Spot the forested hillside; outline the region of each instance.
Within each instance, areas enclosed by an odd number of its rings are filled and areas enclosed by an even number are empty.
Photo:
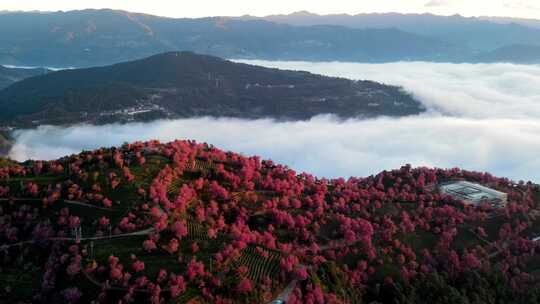
[[[0,90],[18,81],[31,77],[45,74],[49,72],[49,70],[40,68],[31,69],[29,68],[11,68],[5,67],[0,65]]]
[[[89,151],[52,161],[0,162],[0,300],[9,302],[74,303],[106,302],[111,303],[267,303],[276,298],[290,303],[516,303],[539,303],[540,246],[532,239],[540,234],[540,188],[532,183],[516,183],[484,173],[405,166],[368,177],[328,180],[297,172],[271,161],[222,151],[212,146],[191,141],[177,141],[165,144],[154,141]],[[510,203],[505,208],[495,209],[488,204],[467,205],[437,191],[437,184],[456,179],[484,184],[508,194]]]
[[[252,118],[307,119],[320,114],[332,114],[344,118],[358,118],[381,116],[401,116],[422,113],[424,109],[421,104],[400,88],[369,81],[353,81],[348,79],[327,77],[304,72],[273,69],[232,62],[215,57],[185,52],[170,52],[135,61],[102,67],[64,70],[24,80],[0,91],[0,118],[3,122],[27,127],[37,124],[99,123],[164,118],[204,116]]]

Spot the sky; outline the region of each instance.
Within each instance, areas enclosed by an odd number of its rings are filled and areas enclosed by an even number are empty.
[[[121,9],[134,12],[140,12],[163,16],[174,17],[234,16],[249,14],[257,16],[288,13],[304,10],[321,14],[346,13],[351,14],[381,12],[424,13],[428,12],[443,15],[460,14],[464,16],[502,16],[540,19],[540,1],[536,0],[400,0],[339,0],[327,1],[297,0],[293,1],[287,0],[260,1],[248,0],[199,0],[195,1],[175,0],[67,0],[28,0],[8,1],[2,0],[0,4],[0,10],[35,10],[48,11],[69,10],[91,8],[106,8]]]

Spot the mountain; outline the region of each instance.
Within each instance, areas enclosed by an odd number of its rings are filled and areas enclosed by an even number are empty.
[[[18,81],[31,77],[48,73],[50,71],[46,69],[40,68],[34,68],[30,69],[24,68],[11,68],[0,66],[0,90]]]
[[[179,141],[163,144],[151,141],[89,151],[51,161],[27,161],[22,164],[0,159],[0,300],[10,303],[284,303],[486,303],[534,304],[540,296],[538,276],[540,247],[533,239],[540,231],[540,187],[531,183],[516,183],[484,173],[453,169],[412,168],[408,165],[367,177],[331,180],[318,178],[257,157],[248,157],[191,141]],[[464,180],[485,185],[507,194],[511,202],[505,207],[494,207],[489,204],[471,205],[440,192],[438,186],[454,180]]]
[[[496,23],[507,24],[513,23],[518,24],[529,27],[534,28],[540,29],[540,19],[519,18],[507,17],[498,17],[482,16],[477,19],[484,20]]]
[[[400,88],[367,81],[354,81],[346,79],[326,77],[305,72],[272,69],[233,62],[210,56],[184,52],[169,52],[140,60],[96,68],[63,70],[24,80],[14,84],[0,92],[0,119],[27,123],[68,123],[86,121],[92,122],[138,116],[165,117],[220,116],[254,118],[272,117],[283,119],[307,119],[318,114],[334,114],[343,118],[362,117],[372,117],[382,115],[396,116],[417,114],[423,111],[422,105]]]
[[[480,53],[477,57],[478,62],[507,62],[525,64],[540,64],[540,45],[510,45],[508,46],[502,47],[492,51]]]
[[[141,58],[168,51],[185,50],[227,58],[282,60],[377,62],[410,61],[461,62],[479,62],[479,54],[514,45],[540,45],[540,23],[535,20],[479,17],[441,16],[426,14],[349,14],[323,15],[301,12],[288,15],[277,15],[260,18],[251,16],[186,19],[168,18],[116,10],[103,9],[60,12],[1,12],[0,17],[0,64],[26,66],[82,67],[101,66]],[[510,58],[518,63],[520,58]]]
[[[359,29],[374,28],[395,28],[400,30],[441,40],[464,47],[468,47],[477,52],[487,51],[513,44],[523,44],[540,45],[540,21],[535,20],[501,19],[490,19],[486,17],[464,17],[459,15],[447,16],[441,16],[430,14],[414,14],[382,13],[350,15],[346,14],[320,15],[304,11],[286,15],[273,15],[261,18],[246,16],[239,18],[243,20],[262,20],[299,26],[336,25]]]
[[[140,58],[168,51],[185,50],[227,58],[329,61],[335,60],[346,61],[383,62],[405,60],[443,61],[463,61],[471,55],[468,49],[442,40],[388,28],[370,29],[355,29],[332,25],[312,26],[293,26],[261,20],[236,20],[232,18],[175,19],[113,10],[84,10],[79,11],[42,13],[36,12],[17,12],[0,14],[0,63],[16,65],[65,67],[86,67],[111,64]]]

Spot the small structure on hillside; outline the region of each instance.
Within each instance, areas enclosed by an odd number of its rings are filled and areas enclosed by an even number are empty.
[[[472,205],[476,206],[484,202],[490,203],[494,208],[502,208],[506,206],[508,199],[508,194],[478,184],[465,181],[454,181],[438,185],[441,192],[442,193],[449,195],[456,199]]]

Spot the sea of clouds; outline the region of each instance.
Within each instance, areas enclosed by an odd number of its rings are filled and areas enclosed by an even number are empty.
[[[503,64],[476,64],[402,63],[377,64],[285,62],[243,61],[248,63],[280,68],[309,71],[322,74],[357,79],[368,79],[402,86],[428,107],[428,112],[418,116],[339,121],[329,116],[319,116],[308,121],[294,122],[277,122],[269,119],[249,120],[205,117],[123,125],[56,127],[42,126],[34,130],[20,130],[15,133],[16,143],[10,153],[11,157],[18,160],[35,159],[51,159],[89,149],[120,144],[137,140],[158,139],[164,141],[176,139],[191,139],[212,144],[220,148],[250,155],[256,154],[285,164],[299,171],[306,171],[322,177],[366,176],[409,163],[415,166],[458,167],[470,170],[484,171],[518,180],[540,181],[540,66]]]

